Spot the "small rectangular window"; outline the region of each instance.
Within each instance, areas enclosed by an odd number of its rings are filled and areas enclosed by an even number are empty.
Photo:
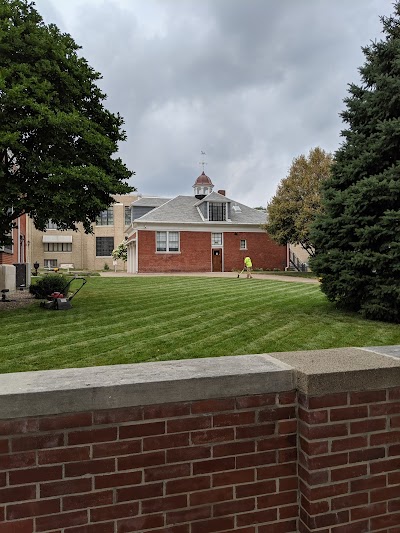
[[[156,250],[159,252],[163,252],[167,251],[167,232],[157,232],[156,237]]]
[[[46,229],[52,229],[57,230],[58,228],[57,224],[55,223],[51,220],[49,220],[46,225]]]
[[[114,237],[96,237],[96,256],[101,257],[107,257],[111,256],[111,254],[114,248]]]
[[[47,252],[72,252],[72,243],[45,243],[44,246],[44,251]]]
[[[156,252],[179,252],[179,232],[156,232]]]
[[[247,248],[247,243],[245,239],[241,239],[240,242],[240,249],[242,250],[246,250]]]
[[[212,246],[222,246],[222,233],[213,233],[212,232],[211,237]]]
[[[168,232],[168,250],[171,252],[178,252],[179,250],[179,233],[177,232]]]
[[[125,206],[125,211],[124,209],[125,215],[125,225],[128,226],[131,224],[131,207],[129,206]]]
[[[225,221],[226,219],[226,205],[225,203],[215,202],[210,202],[209,205],[209,215],[208,219],[211,221]]]
[[[44,268],[56,268],[57,266],[57,260],[55,259],[44,259]]]
[[[96,225],[101,226],[107,226],[112,225],[114,224],[113,207],[109,207],[108,209],[101,212],[99,216],[96,220]]]

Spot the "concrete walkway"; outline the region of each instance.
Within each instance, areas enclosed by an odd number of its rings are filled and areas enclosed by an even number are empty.
[[[166,273],[151,273],[129,274],[126,272],[115,272],[109,271],[107,272],[100,272],[100,276],[105,277],[142,277],[169,276],[192,277],[210,277],[237,278],[238,272],[200,272],[194,273],[190,272]],[[264,280],[266,279],[278,281],[307,283],[318,283],[317,278],[308,278],[270,274],[253,273],[252,275],[254,279]],[[246,274],[243,272],[240,276],[241,279],[246,279]]]

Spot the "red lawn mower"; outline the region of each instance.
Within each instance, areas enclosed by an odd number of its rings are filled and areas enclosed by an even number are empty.
[[[70,280],[62,290],[62,292],[54,292],[47,297],[47,301],[40,302],[40,306],[46,309],[55,310],[67,310],[72,308],[71,301],[86,283],[88,281],[82,277],[75,277]],[[81,283],[73,292],[69,292],[70,285],[77,280]]]

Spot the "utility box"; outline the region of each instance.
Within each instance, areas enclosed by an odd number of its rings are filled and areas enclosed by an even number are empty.
[[[17,291],[19,288],[24,287],[28,288],[30,284],[31,280],[31,276],[30,265],[29,263],[18,263],[14,264],[16,271],[16,287]]]
[[[16,270],[14,265],[0,265],[0,290],[5,289],[9,289],[12,293],[16,288],[16,277],[15,270]]]

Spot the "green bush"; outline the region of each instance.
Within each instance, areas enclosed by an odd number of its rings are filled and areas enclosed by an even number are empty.
[[[34,295],[36,299],[45,298],[54,292],[62,292],[64,288],[67,284],[67,279],[63,275],[59,274],[50,274],[45,276],[41,279],[35,283],[31,284],[29,288],[29,292]]]

